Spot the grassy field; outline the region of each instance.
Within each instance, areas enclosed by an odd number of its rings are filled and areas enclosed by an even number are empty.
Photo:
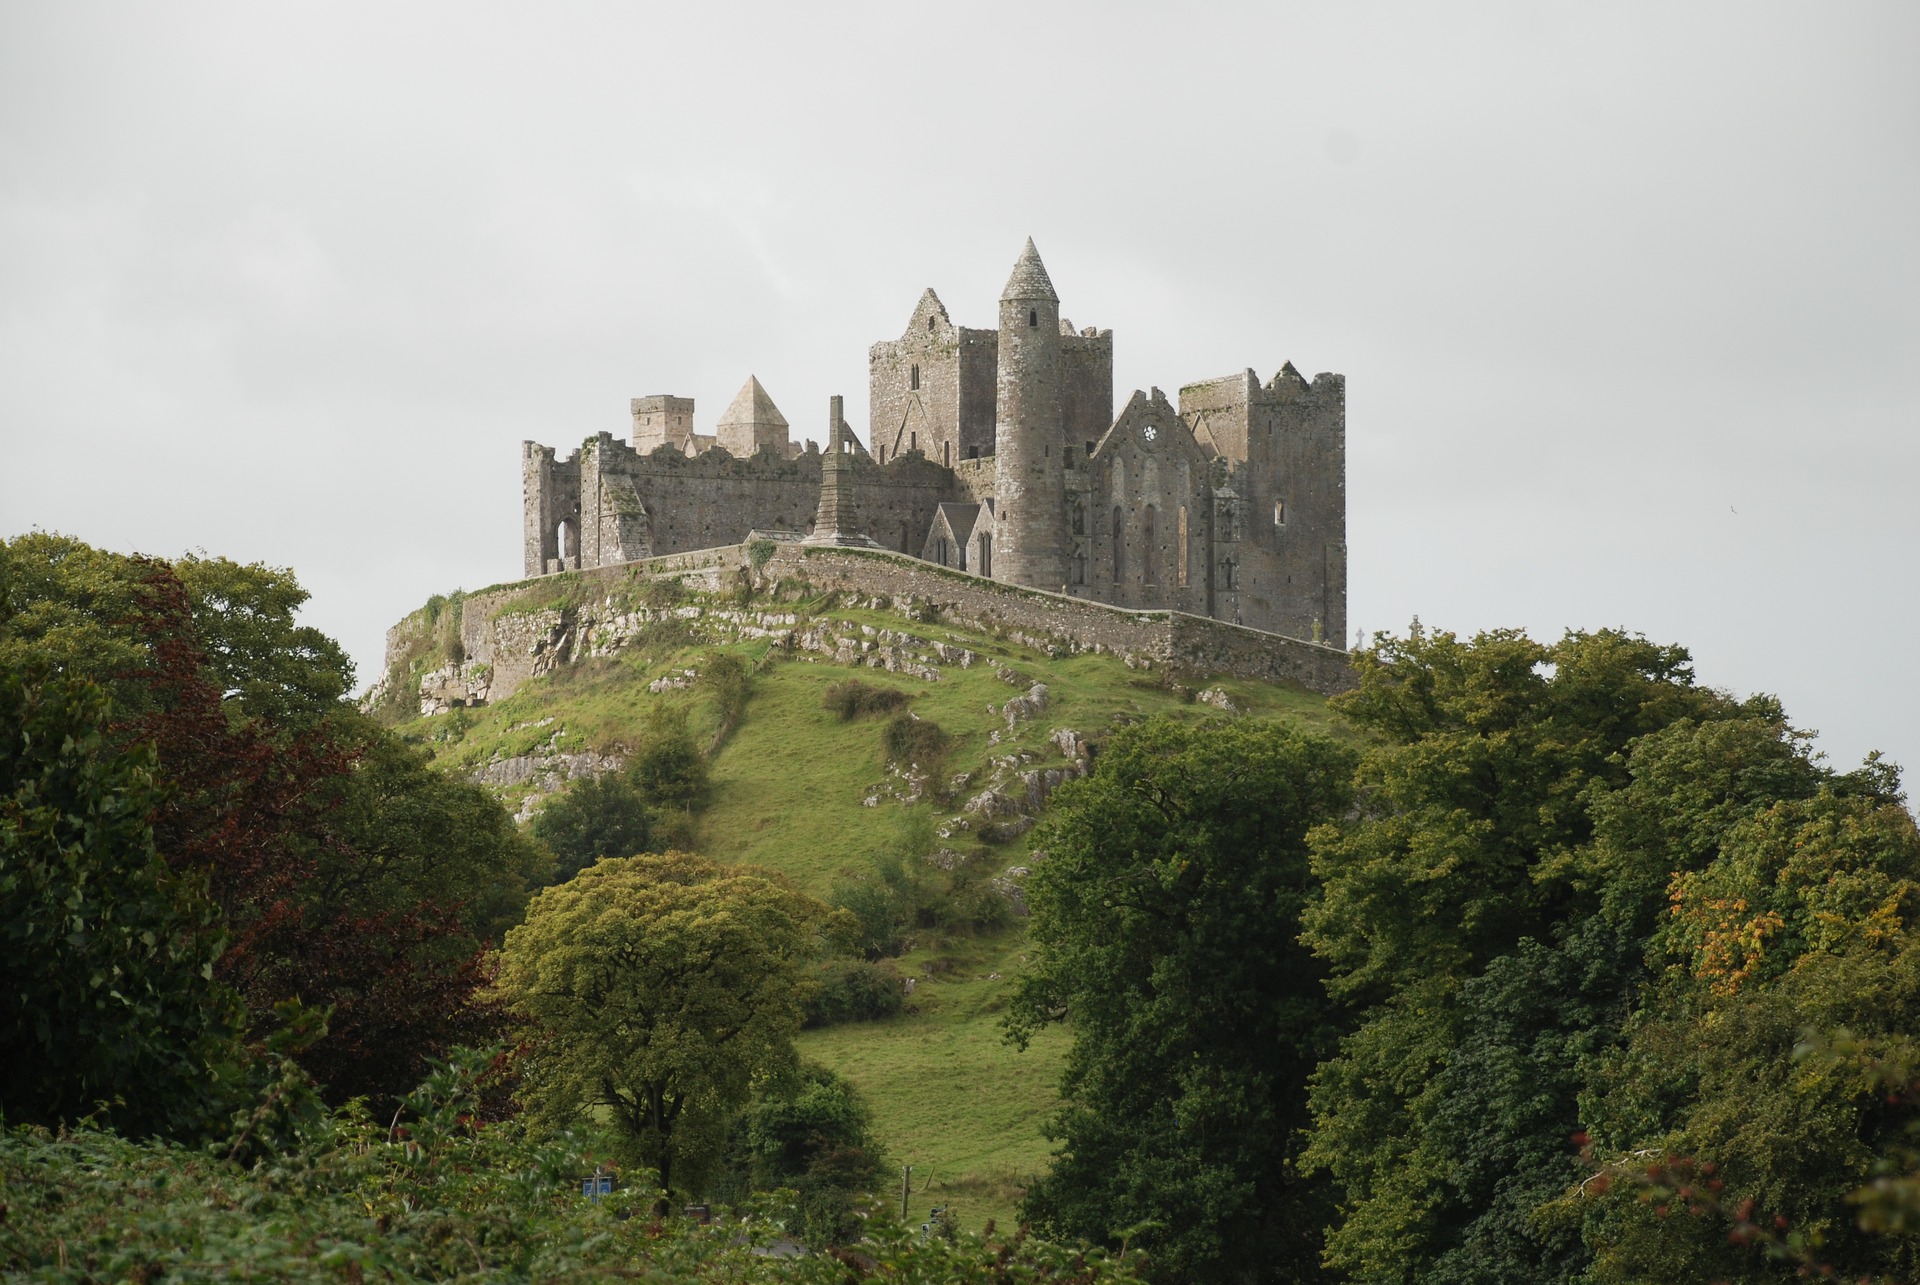
[[[903,973],[918,978],[909,1014],[883,1023],[850,1024],[802,1033],[800,1053],[832,1068],[855,1084],[873,1110],[880,1139],[893,1166],[895,1192],[901,1166],[913,1165],[912,1218],[924,1220],[931,1205],[951,1206],[964,1226],[978,1230],[989,1218],[1011,1227],[1020,1192],[1046,1165],[1050,1145],[1040,1131],[1058,1102],[1057,1085],[1068,1041],[1065,1031],[1048,1030],[1022,1053],[1003,1040],[999,1018],[1010,996],[1025,943],[1024,929],[963,940],[938,949],[912,952],[899,961]]]
[[[917,860],[938,844],[990,858],[996,870],[1027,860],[1025,840],[990,846],[973,830],[931,837],[1010,755],[1029,755],[1019,768],[1065,765],[1051,733],[1068,727],[1096,743],[1120,723],[1160,713],[1193,718],[1222,716],[1193,699],[1195,691],[1217,685],[1243,716],[1286,719],[1333,730],[1322,697],[1296,689],[1204,675],[1135,670],[1111,655],[1050,656],[997,638],[878,611],[802,602],[798,610],[848,626],[899,630],[972,650],[972,666],[943,665],[940,681],[838,665],[824,656],[773,649],[767,641],[725,642],[675,621],[613,657],[585,662],[529,682],[509,698],[479,709],[403,719],[396,730],[429,748],[442,768],[464,774],[499,758],[541,750],[613,752],[642,740],[657,719],[682,719],[701,745],[710,745],[711,800],[693,822],[693,845],[708,856],[780,870],[809,892],[827,897],[838,880],[868,872],[875,857],[890,852]],[[908,1013],[888,1022],[845,1025],[803,1033],[800,1051],[852,1080],[870,1103],[898,1185],[899,1166],[914,1166],[912,1216],[924,1220],[931,1205],[950,1204],[967,1227],[1011,1220],[1022,1187],[1046,1167],[1050,1145],[1040,1131],[1055,1106],[1068,1033],[1051,1030],[1020,1053],[1004,1042],[999,1021],[1023,966],[1026,932],[1018,921],[1012,929],[981,936],[926,934],[897,964],[916,983]],[[824,706],[827,688],[850,677],[907,694],[906,710],[941,727],[948,741],[922,801],[903,804],[904,781],[887,771],[883,717],[843,721]],[[701,664],[717,650],[735,651],[756,668],[743,718],[723,739],[713,701],[698,687],[650,694],[648,682]],[[1048,704],[1038,716],[1011,729],[997,708],[1037,680],[1048,685]],[[511,806],[527,791],[522,786],[500,791]]]

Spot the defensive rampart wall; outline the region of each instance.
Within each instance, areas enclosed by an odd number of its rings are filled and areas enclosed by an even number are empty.
[[[1016,634],[1026,644],[1064,652],[1095,651],[1193,672],[1291,684],[1326,695],[1354,686],[1346,652],[1336,648],[1180,612],[1127,610],[1058,594],[1012,586],[884,550],[809,546],[780,541],[755,575],[763,582],[797,578],[820,588],[890,599],[912,598],[931,605],[959,626]],[[591,604],[641,580],[673,577],[708,592],[730,588],[750,565],[749,545],[742,543],[530,580],[478,592],[464,600],[461,634],[466,665],[485,667],[489,700],[503,699],[529,678],[571,661],[583,616],[598,609]],[[389,633],[389,670],[401,643],[398,627]]]

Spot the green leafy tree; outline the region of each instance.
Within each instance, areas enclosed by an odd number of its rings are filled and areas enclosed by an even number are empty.
[[[1776,1280],[1779,1260],[1847,1279],[1912,1279],[1920,1270],[1920,1243],[1910,1227],[1861,1215],[1875,1208],[1873,1180],[1909,1181],[1914,1104],[1906,1083],[1888,1088],[1878,1067],[1916,1064],[1920,1021],[1920,835],[1890,776],[1871,764],[1865,772],[1831,779],[1812,797],[1783,799],[1728,822],[1710,862],[1670,876],[1667,914],[1652,941],[1659,977],[1582,1096],[1596,1152],[1629,1177],[1654,1168],[1658,1201],[1634,1200],[1646,1187],[1620,1182],[1602,1199],[1571,1203],[1594,1254],[1595,1281]],[[1729,1235],[1729,1209],[1749,1233]]]
[[[35,531],[0,546],[0,671],[42,664],[61,674],[88,677],[111,690],[115,718],[128,720],[151,708],[157,694],[142,674],[154,664],[150,641],[139,625],[149,601],[150,561],[97,549],[69,537]],[[169,565],[186,594],[201,665],[234,716],[258,719],[283,735],[306,729],[335,713],[352,684],[353,669],[343,650],[320,631],[296,623],[296,612],[309,598],[290,570],[190,555]]]
[[[103,690],[82,678],[30,683],[9,672],[0,676],[0,1112],[9,1123],[57,1124],[96,1112],[124,1133],[192,1137],[211,1123],[242,1054],[237,1039],[242,1011],[231,992],[212,977],[224,944],[218,914],[195,873],[174,873],[156,853],[149,819],[160,789],[151,748],[117,749],[104,735],[109,700]]]
[[[734,1148],[744,1156],[744,1175],[752,1192],[793,1191],[792,1222],[802,1240],[816,1247],[857,1242],[864,1228],[862,1205],[870,1202],[883,1171],[884,1157],[873,1135],[870,1112],[852,1085],[823,1066],[804,1061],[793,1074],[764,1084],[735,1126]]]
[[[1741,705],[1695,684],[1686,652],[1620,633],[1571,634],[1549,646],[1505,630],[1464,641],[1415,629],[1408,639],[1383,638],[1356,659],[1360,686],[1332,704],[1373,740],[1358,769],[1355,813],[1314,833],[1311,846],[1321,889],[1304,916],[1307,941],[1330,969],[1330,994],[1357,1010],[1358,1022],[1314,1076],[1308,1162],[1335,1176],[1346,1208],[1328,1238],[1327,1261],[1360,1281],[1553,1281],[1581,1271],[1585,1253],[1575,1232],[1536,1224],[1532,1210],[1572,1182],[1583,1063],[1628,1014],[1640,977],[1639,956],[1661,893],[1633,867],[1592,869],[1593,798],[1629,782],[1628,747],[1673,725],[1758,719],[1768,746],[1781,745],[1778,707],[1763,699]],[[1765,776],[1783,756],[1769,748],[1751,770]]]
[[[1062,1235],[1148,1248],[1156,1280],[1314,1279],[1321,1228],[1332,1214],[1328,1184],[1303,1177],[1297,1166],[1308,1076],[1333,1047],[1338,1030],[1322,989],[1324,969],[1299,942],[1301,914],[1313,889],[1306,835],[1347,808],[1354,755],[1335,741],[1252,721],[1189,724],[1162,718],[1116,735],[1089,777],[1061,788],[1034,842],[1045,854],[1027,883],[1035,955],[1008,1022],[1017,1041],[1049,1022],[1071,1019],[1073,1039],[1062,1087],[1066,1104],[1047,1130],[1061,1145],[1055,1163],[1027,1198],[1026,1212],[1039,1225]]]
[[[181,879],[205,887],[227,940],[213,973],[243,998],[253,1039],[281,1026],[280,1006],[295,998],[331,1012],[327,1036],[298,1055],[335,1095],[395,1098],[413,1083],[427,1056],[487,1035],[491,1018],[468,1001],[481,981],[481,951],[519,916],[528,885],[545,879],[544,857],[484,790],[431,771],[422,758],[342,702],[350,671],[336,646],[292,620],[305,595],[288,572],[203,558],[169,564],[107,553],[63,537],[35,534],[0,545],[0,673],[33,667],[97,682],[111,698],[102,734],[115,751],[151,750],[157,785],[146,817],[157,853]]]
[[[561,1124],[603,1111],[633,1159],[654,1169],[667,1189],[697,1187],[732,1118],[747,1101],[755,1081],[791,1069],[801,1016],[801,969],[819,952],[833,912],[771,873],[722,866],[681,852],[604,860],[533,898],[525,923],[507,934],[495,993],[532,1025],[536,1041],[524,1064],[526,1101],[541,1118]]]
[[[530,829],[555,857],[554,878],[563,882],[603,857],[633,856],[651,850],[652,830],[649,799],[630,773],[612,773],[575,782],[564,794],[546,804],[535,817]]]

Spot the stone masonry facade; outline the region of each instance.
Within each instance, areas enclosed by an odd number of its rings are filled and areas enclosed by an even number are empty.
[[[924,291],[900,336],[869,348],[869,450],[847,425],[835,397],[821,445],[791,441],[788,423],[757,379],[750,377],[709,435],[695,432],[693,400],[662,394],[631,399],[631,442],[601,432],[566,457],[532,441],[523,444],[525,574],[529,577],[617,565],[741,544],[753,533],[776,541],[886,549],[957,571],[1088,603],[1204,617],[1311,642],[1340,644],[1346,631],[1345,378],[1327,372],[1306,380],[1289,362],[1264,384],[1252,370],[1182,386],[1176,406],[1158,389],[1134,392],[1114,415],[1112,330],[1074,328],[1030,239],[1001,295],[994,329],[958,326],[933,290]]]

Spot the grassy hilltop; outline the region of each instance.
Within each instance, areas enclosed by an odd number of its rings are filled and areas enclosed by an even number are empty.
[[[1034,813],[1021,773],[1074,770],[1069,730],[1095,746],[1119,723],[1154,714],[1272,718],[1328,724],[1323,698],[1301,690],[1211,675],[1136,668],[1109,654],[1050,655],[1034,644],[952,625],[913,605],[814,593],[794,584],[754,599],[692,592],[656,583],[631,590],[660,616],[613,652],[556,669],[495,703],[422,717],[415,708],[389,708],[398,733],[429,748],[441,769],[465,776],[512,761],[549,766],[586,753],[617,759],[664,723],[681,721],[708,753],[711,787],[707,804],[684,820],[683,843],[710,857],[778,869],[815,896],[873,874],[876,859],[936,860],[979,870],[983,883],[1030,859],[1025,817],[965,812],[967,800],[994,788]],[[805,1031],[800,1050],[850,1079],[866,1096],[891,1160],[914,1166],[914,1214],[950,1201],[968,1226],[1010,1218],[1024,1182],[1045,1167],[1049,1145],[1040,1130],[1052,1108],[1067,1035],[1049,1031],[1022,1054],[1004,1044],[999,1020],[1024,961],[1025,921],[1013,916],[1005,928],[918,931],[895,964],[915,984],[904,1015]],[[868,638],[898,637],[947,647],[936,679],[872,668],[869,653],[838,658],[752,635],[755,616],[794,616],[794,628]],[[410,639],[394,689],[456,656],[458,599],[425,607],[401,626]],[[828,689],[851,678],[898,693],[916,728],[903,749],[897,715],[844,719],[827,707]],[[747,662],[751,675],[745,701],[733,707],[697,679],[716,654],[731,652]],[[494,786],[508,804],[529,812],[542,797],[537,777]],[[1045,685],[1044,705],[1008,719],[1008,700],[1032,697],[1035,683]]]

